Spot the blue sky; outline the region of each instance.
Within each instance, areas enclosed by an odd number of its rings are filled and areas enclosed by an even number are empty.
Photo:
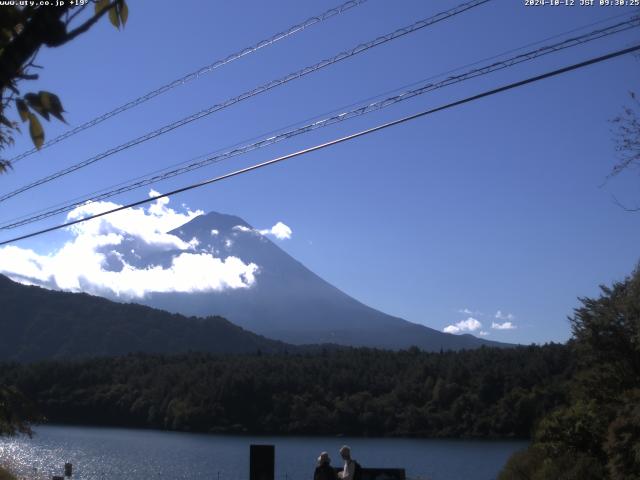
[[[628,92],[638,88],[639,59],[628,56],[456,108],[270,168],[172,198],[171,205],[236,214],[260,229],[282,221],[293,229],[292,238],[278,244],[318,274],[361,301],[386,312],[439,329],[474,316],[494,340],[526,343],[567,340],[570,333],[566,318],[578,304],[577,296],[597,295],[598,285],[624,278],[640,259],[640,214],[627,213],[612,201],[612,194],[629,205],[640,203],[640,177],[632,171],[602,185],[616,159],[610,121],[628,101]],[[625,7],[525,7],[521,1],[495,1],[246,101],[3,203],[0,217],[3,221],[266,133],[506,51],[632,10]],[[105,21],[71,44],[40,53],[41,79],[22,88],[56,91],[64,104],[71,127],[339,3],[325,0],[260,2],[131,2],[129,24],[120,33]],[[368,0],[364,5],[233,63],[20,162],[12,173],[0,178],[1,191],[9,191],[163,125],[355,45],[456,5],[454,1],[433,2]],[[162,192],[491,88],[638,42],[640,33],[634,30],[435,92],[393,107],[155,185],[154,189]],[[70,234],[60,232],[19,243],[44,254],[60,247]],[[490,329],[497,311],[513,315],[514,330]],[[148,188],[114,198],[122,204],[146,196]],[[65,125],[54,122],[45,125],[48,139],[66,130]],[[30,140],[23,135],[7,158],[30,147]],[[33,225],[1,235],[3,239],[32,230]],[[59,217],[36,226],[47,226],[63,220]]]

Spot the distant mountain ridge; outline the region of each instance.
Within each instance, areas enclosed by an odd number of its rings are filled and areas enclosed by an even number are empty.
[[[22,285],[0,274],[0,361],[28,362],[49,359],[123,355],[135,352],[158,353],[182,353],[192,351],[216,353],[276,353],[296,348],[278,341],[274,341],[247,331],[218,316],[205,318],[190,318],[140,305],[119,303],[82,293],[69,293]]]
[[[170,233],[187,242],[197,241],[196,251],[215,252],[219,257],[234,256],[246,263],[254,262],[259,268],[255,283],[252,287],[219,292],[171,293],[152,293],[137,301],[159,309],[195,316],[221,315],[237,325],[265,336],[294,344],[331,343],[343,345],[398,349],[416,346],[428,351],[468,349],[482,346],[510,346],[467,335],[452,335],[395,317],[366,306],[327,282],[290,256],[240,217],[213,212],[195,218]],[[179,254],[179,249],[155,254],[152,258],[126,259],[140,267],[152,264],[169,265],[173,257]],[[124,259],[128,254],[128,245],[123,245],[117,251]]]
[[[109,299],[83,294],[63,292],[22,285],[0,275],[0,333],[0,360],[30,361],[50,358],[119,355],[133,352],[174,353],[193,351],[228,353],[274,352],[297,349],[296,345],[323,344],[391,349],[404,349],[415,346],[427,351],[473,349],[482,346],[510,347],[511,345],[464,335],[448,334],[386,314],[361,303],[327,282],[286,253],[265,236],[239,217],[212,212],[195,218],[170,232],[169,238],[158,247],[139,236],[123,234],[120,243],[108,245],[98,252],[105,258],[102,267],[106,272],[119,272],[126,268],[146,272],[169,271],[183,254],[203,264],[182,271],[182,277],[170,278],[170,292],[161,293],[153,290],[153,282],[139,284],[148,293],[132,300],[138,304],[127,303],[110,290],[93,290]],[[195,279],[215,280],[222,273],[209,270],[228,267],[231,261],[231,281],[242,283],[215,290],[189,287],[186,291],[180,281],[190,282]]]

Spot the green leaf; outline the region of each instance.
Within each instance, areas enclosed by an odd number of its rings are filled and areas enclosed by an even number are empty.
[[[115,27],[119,29],[120,27],[120,20],[118,14],[116,10],[118,6],[111,8],[108,13],[110,21],[114,26]]]
[[[45,109],[55,117],[66,124],[66,121],[62,115],[64,112],[64,110],[58,96],[50,92],[44,91],[40,91],[39,94],[40,102],[44,109]]]
[[[122,1],[119,8],[119,16],[123,27],[123,29],[127,21],[129,13],[127,4],[125,0],[122,0]]]
[[[36,116],[32,112],[29,115],[29,127],[30,135],[34,144],[37,149],[41,148],[44,142],[44,131],[40,122]]]
[[[109,0],[98,0],[95,4],[94,14],[98,14],[103,10],[108,7],[109,4]]]
[[[47,109],[45,109],[41,102],[40,96],[36,94],[32,93],[27,93],[24,97],[27,102],[28,102],[29,106],[46,119],[49,120],[49,113]]]
[[[45,91],[40,91],[38,94],[39,99],[40,103],[45,110],[50,111],[51,109],[51,105],[49,93]]]
[[[30,114],[29,109],[27,105],[23,99],[16,99],[16,107],[20,116],[21,120],[24,122],[28,120]]]

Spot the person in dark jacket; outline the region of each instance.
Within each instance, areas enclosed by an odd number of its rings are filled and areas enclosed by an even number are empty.
[[[317,460],[317,465],[314,472],[314,480],[337,480],[337,475],[335,470],[331,465],[331,461],[327,452],[322,452]]]

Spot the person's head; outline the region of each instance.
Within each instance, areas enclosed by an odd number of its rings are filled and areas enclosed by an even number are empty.
[[[349,446],[344,445],[339,451],[341,458],[345,460],[350,460],[351,458],[351,450]]]
[[[327,452],[322,452],[318,458],[317,460],[318,466],[322,465],[323,464],[330,464],[330,458]]]

